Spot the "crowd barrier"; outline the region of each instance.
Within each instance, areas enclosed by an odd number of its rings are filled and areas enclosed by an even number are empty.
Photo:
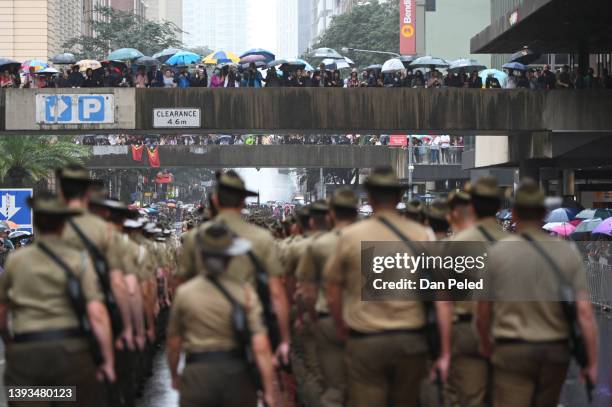
[[[609,311],[612,310],[612,265],[589,262],[585,264],[587,285],[591,302],[598,307],[605,311]]]

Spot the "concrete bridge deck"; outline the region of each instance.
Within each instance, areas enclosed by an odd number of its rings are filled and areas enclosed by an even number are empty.
[[[564,91],[461,89],[360,88],[352,89],[328,88],[211,89],[207,88],[174,89],[90,88],[86,89],[9,89],[0,91],[0,134],[83,134],[98,133],[181,134],[206,133],[345,134],[349,133],[374,134],[420,134],[424,132],[446,134],[518,134],[538,131],[612,133],[612,92],[604,90]],[[197,118],[175,122],[171,127],[159,119],[155,122],[154,117],[176,108],[198,110]],[[105,100],[92,101],[94,95]]]

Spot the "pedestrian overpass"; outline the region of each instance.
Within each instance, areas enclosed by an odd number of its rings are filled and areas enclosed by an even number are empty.
[[[195,168],[369,168],[392,165],[402,178],[407,178],[408,164],[408,150],[400,148],[381,146],[335,145],[292,145],[262,145],[252,146],[246,145],[158,146],[161,167],[172,168],[190,167]],[[135,161],[130,146],[93,146],[86,166],[91,169],[100,169],[111,168],[116,169],[149,168],[147,153],[143,153],[142,161]],[[462,170],[460,159],[454,164],[414,164],[413,177],[415,181],[429,181],[453,179],[469,179],[469,172]]]
[[[534,132],[573,133],[612,133],[612,92],[604,90],[549,91],[444,88],[440,89],[382,88],[263,88],[212,89],[206,88],[174,89],[90,88],[86,89],[8,89],[0,91],[0,134],[100,134],[117,133],[140,134],[188,134],[221,133],[239,134],[262,133],[287,134],[424,134],[530,134]]]

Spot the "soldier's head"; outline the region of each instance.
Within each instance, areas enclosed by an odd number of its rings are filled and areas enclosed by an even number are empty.
[[[491,217],[495,217],[501,206],[501,191],[497,180],[498,179],[492,176],[483,176],[476,181],[470,188],[470,194],[473,208],[477,218],[480,219]]]
[[[300,234],[310,230],[310,210],[309,206],[305,206],[296,210],[296,213],[295,213],[297,220],[296,224],[299,229]]]
[[[426,225],[430,226],[434,233],[439,236],[447,234],[449,229],[449,224],[447,220],[447,216],[449,211],[449,207],[447,201],[443,199],[437,199],[424,209],[426,221]]]
[[[238,237],[231,232],[223,222],[212,221],[203,228],[197,233],[196,240],[203,264],[205,273],[210,276],[215,277],[225,272],[232,257],[247,253],[250,249],[251,245],[249,241]]]
[[[115,198],[109,198],[97,196],[98,197],[92,197],[89,203],[89,210],[118,227],[121,227],[126,219],[134,219],[138,218],[138,212],[130,210],[125,203],[122,202]]]
[[[226,172],[218,172],[216,175],[217,181],[212,199],[214,206],[219,210],[228,210],[226,209],[241,210],[245,205],[245,197],[257,196],[258,194],[247,189],[243,180],[235,171],[230,170]]]
[[[423,224],[425,219],[424,214],[424,206],[422,202],[418,200],[413,200],[407,203],[403,213],[405,217],[414,221],[420,224]]]
[[[58,183],[60,194],[64,201],[68,202],[73,201],[82,201],[82,205],[87,205],[92,189],[96,186],[103,185],[103,181],[90,178],[89,171],[84,167],[77,164],[72,164],[56,170],[56,177]]]
[[[349,188],[344,187],[336,190],[330,200],[330,218],[334,224],[341,222],[353,222],[357,219],[358,213],[358,207],[359,201],[357,195]]]
[[[513,210],[512,208],[513,219],[519,228],[524,223],[542,223],[546,214],[545,195],[536,182],[529,178],[525,178],[519,185],[515,193],[513,199],[510,195],[507,197],[513,200]]]
[[[80,210],[67,207],[66,204],[55,195],[43,193],[39,194],[35,197],[28,200],[28,205],[33,209],[33,225],[37,233],[44,235],[47,234],[61,234],[67,219],[72,216],[82,213]]]
[[[329,211],[329,207],[324,200],[318,200],[310,205],[309,211],[310,215],[309,224],[309,228],[313,230],[327,230],[329,227],[328,217]]]
[[[374,168],[366,180],[364,184],[366,190],[368,194],[368,200],[371,204],[375,212],[382,210],[395,210],[402,197],[404,188],[400,183],[394,170],[390,167]]]
[[[140,218],[136,218],[138,219],[126,219],[123,223],[123,231],[131,235],[133,234],[142,233],[142,231],[146,223],[146,219]]]
[[[456,190],[451,192],[448,197],[449,212],[447,216],[447,219],[454,233],[457,232],[473,224],[476,218],[475,211],[472,205],[470,193],[469,195],[470,186],[469,185],[463,190]]]

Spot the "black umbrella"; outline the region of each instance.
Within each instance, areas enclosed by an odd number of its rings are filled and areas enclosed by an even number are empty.
[[[21,63],[17,62],[17,61],[6,58],[0,58],[0,69],[4,70],[5,69],[12,69],[17,68],[18,70],[21,66]]]
[[[541,55],[526,47],[521,50],[517,52],[512,55],[508,62],[518,62],[525,65],[529,65],[539,59]]]
[[[55,56],[50,60],[53,64],[62,65],[72,65],[76,63],[77,61],[75,55],[71,53],[63,53]]]
[[[276,59],[278,60],[274,60],[268,63],[268,67],[272,67],[280,65],[283,65],[288,63],[288,61],[284,59]]]
[[[134,63],[135,65],[148,67],[157,66],[161,64],[161,63],[158,59],[146,56],[137,59]]]

